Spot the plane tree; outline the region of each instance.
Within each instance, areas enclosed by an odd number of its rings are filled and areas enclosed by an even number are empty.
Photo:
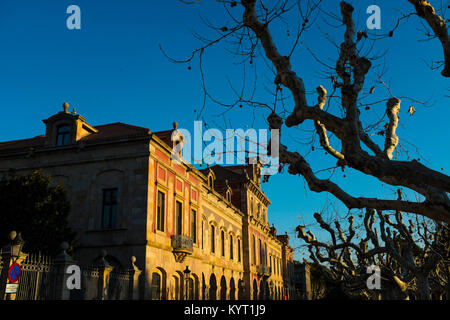
[[[322,267],[329,280],[339,284],[345,293],[351,296],[362,296],[368,299],[409,299],[412,294],[416,299],[427,300],[433,296],[438,299],[444,297],[448,297],[448,273],[450,265],[449,246],[449,228],[445,223],[437,222],[427,218],[420,219],[416,216],[405,224],[403,212],[397,211],[393,214],[368,208],[360,219],[350,215],[345,229],[337,219],[332,223],[325,222],[321,214],[315,213],[314,217],[323,232],[328,233],[330,240],[318,239],[313,232],[300,225],[296,229],[298,235],[307,245],[311,260]],[[379,288],[373,288],[368,286],[368,279],[375,271],[374,266],[380,270],[381,284]],[[359,228],[355,227],[358,219],[362,220]]]
[[[399,113],[403,97],[396,97],[380,76],[380,81],[390,92],[383,100],[386,121],[366,122],[367,118],[362,117],[362,111],[369,108],[371,104],[361,102],[373,92],[373,87],[369,89],[365,79],[373,68],[373,60],[362,47],[370,40],[374,43],[380,39],[370,34],[369,30],[357,30],[353,6],[345,1],[340,2],[339,7],[331,8],[328,2],[326,9],[322,8],[323,2],[319,0],[301,1],[281,0],[269,7],[269,2],[257,0],[228,1],[215,1],[224,5],[224,12],[229,15],[231,23],[226,26],[215,26],[208,21],[207,26],[219,35],[211,40],[195,35],[205,43],[196,49],[185,59],[174,59],[166,54],[174,62],[191,64],[192,60],[198,56],[204,95],[204,106],[207,99],[230,109],[244,104],[255,107],[264,107],[271,110],[267,118],[268,128],[280,130],[279,161],[290,174],[302,176],[311,191],[330,193],[349,209],[371,208],[378,211],[394,210],[412,213],[448,223],[450,219],[450,177],[421,163],[418,159],[402,158],[397,156],[400,140],[396,133],[399,125]],[[260,51],[260,56],[273,73],[268,75],[273,80],[275,101],[259,101],[253,92],[249,97],[235,89],[236,99],[231,102],[224,103],[212,95],[207,89],[203,57],[210,48],[229,39],[226,49],[231,53],[242,58],[242,62],[251,64]],[[334,159],[337,168],[350,168],[377,179],[381,183],[396,188],[400,187],[419,196],[420,201],[382,197],[365,197],[353,195],[330,178],[320,178],[312,168],[309,161],[285,140],[291,128],[300,128],[309,122],[314,125],[314,133],[326,154]],[[301,77],[309,66],[296,61],[297,70],[292,67],[292,54],[297,48],[308,49],[302,46],[301,36],[313,28],[318,14],[329,16],[338,21],[345,30],[339,37],[329,40],[336,44],[338,56],[333,65],[327,64],[331,85],[324,83],[316,88],[315,102],[308,101],[307,94],[312,89]],[[385,37],[393,37],[399,24],[407,20],[412,33],[416,31],[416,25],[421,23],[429,28],[428,36],[439,40],[443,50],[443,57],[438,64],[444,82],[450,75],[450,57],[448,29],[445,17],[437,12],[429,2],[421,0],[403,0],[409,2],[411,13],[402,15],[395,26]],[[277,34],[270,29],[277,22],[283,21],[285,15],[292,14],[294,8],[298,8],[298,29],[291,46],[288,50],[277,41]],[[284,110],[275,107],[277,101],[283,103]],[[318,53],[310,53],[323,65]],[[202,1],[181,1],[196,5]],[[438,57],[440,53],[431,52],[432,57]],[[411,69],[424,67],[419,65],[411,65]],[[410,115],[415,112],[414,107],[409,107]]]

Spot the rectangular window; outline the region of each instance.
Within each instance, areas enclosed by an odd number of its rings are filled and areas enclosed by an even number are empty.
[[[211,253],[215,253],[215,228],[212,224],[211,227]]]
[[[252,237],[252,256],[253,264],[256,265],[256,242],[254,234]]]
[[[259,247],[259,264],[262,265],[263,265],[263,249],[261,239],[258,239]]]
[[[162,231],[164,231],[165,215],[165,195],[163,192],[159,191],[158,190],[157,207],[157,222],[156,224],[157,230]]]
[[[201,230],[201,248],[204,249],[204,221],[202,221]]]
[[[197,234],[196,229],[197,231],[197,223],[196,225],[197,219],[197,215],[196,211],[192,209],[191,212],[191,236],[193,239],[193,243],[196,243]]]
[[[224,258],[225,255],[225,235],[223,229],[221,232],[221,253]]]
[[[241,248],[240,239],[237,240],[238,256],[238,262],[241,262]]]
[[[265,243],[264,246],[264,253],[263,251],[264,257],[264,265],[267,265],[268,261],[267,260],[267,243]]]
[[[70,126],[68,125],[62,125],[57,128],[57,134],[56,145],[59,146],[67,145],[69,144],[70,134]]]
[[[178,235],[182,235],[182,203],[178,201],[176,201],[176,234]]]
[[[103,189],[103,195],[102,218],[102,229],[110,229],[115,227],[116,223],[117,210],[118,202],[118,188],[112,188],[110,189]]]
[[[233,237],[234,236],[230,235],[230,259],[232,260],[234,259],[233,254]]]

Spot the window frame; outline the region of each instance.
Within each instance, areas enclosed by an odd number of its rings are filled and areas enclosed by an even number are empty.
[[[234,251],[233,236],[231,233],[229,236],[230,248],[229,246],[230,254],[230,260],[234,260]]]
[[[255,265],[256,265],[256,240],[255,235],[252,235],[252,264]]]
[[[238,262],[241,262],[241,239],[239,238],[237,238],[237,242],[238,254]]]
[[[102,188],[102,208],[101,225],[101,229],[105,230],[112,229],[116,228],[119,203],[119,188]],[[109,222],[106,227],[105,221],[105,217],[107,213]],[[106,200],[108,193],[111,193],[109,197],[110,198],[109,203],[106,203]],[[113,193],[110,192],[115,192],[115,201],[112,200]],[[105,207],[109,206],[108,213],[105,212]],[[115,208],[115,213],[113,212],[113,208]]]
[[[211,235],[210,233],[211,238],[210,245],[210,250],[212,254],[215,254],[215,227],[212,223],[210,226],[210,231]]]
[[[68,124],[64,123],[57,126],[56,127],[56,138],[55,145],[58,146],[65,146],[70,144],[71,132],[71,126]],[[61,132],[59,131],[63,128],[67,128],[67,132]],[[60,138],[61,136],[62,138],[61,144],[60,142],[59,144]]]
[[[225,232],[222,228],[221,230],[221,256],[224,257],[225,257]]]
[[[183,202],[179,200],[175,200],[175,235],[182,235],[183,233]],[[178,212],[178,208],[181,208],[180,212],[179,210]]]
[[[166,202],[166,192],[163,191],[158,189],[157,192],[157,204],[156,211],[157,209],[156,216],[156,230],[162,232],[166,231],[165,230]],[[160,211],[160,193],[163,197],[163,201],[161,202],[162,206],[162,214]],[[162,226],[162,229],[160,229],[160,226]]]
[[[190,234],[193,239],[193,243],[196,244],[197,242],[197,210],[193,208],[191,208],[190,227]]]

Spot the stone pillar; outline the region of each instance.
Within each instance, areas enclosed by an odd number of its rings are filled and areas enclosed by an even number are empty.
[[[69,245],[67,242],[63,242],[61,245],[62,252],[57,256],[56,256],[54,260],[55,272],[56,272],[55,277],[56,277],[55,282],[55,300],[70,300],[70,293],[71,289],[68,288],[67,283],[68,278],[71,274],[67,274],[67,268],[72,265],[77,265],[77,262],[68,255],[66,251],[69,247]]]
[[[136,259],[135,255],[131,257],[130,279],[130,287],[129,298],[132,300],[139,300],[141,296],[140,293],[140,281],[139,279],[142,272],[142,270],[139,270],[137,266],[135,265]]]
[[[108,297],[110,274],[114,268],[107,262],[105,258],[107,254],[106,250],[102,250],[101,253],[101,261],[97,267],[99,272],[98,287],[98,299],[101,300],[106,300]]]

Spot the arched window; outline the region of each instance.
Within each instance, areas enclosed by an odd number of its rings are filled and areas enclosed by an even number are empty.
[[[194,279],[190,278],[188,278],[187,280],[186,278],[186,283],[187,287],[186,290],[187,294],[186,299],[189,300],[194,300]]]
[[[161,298],[161,275],[155,272],[153,273],[152,273],[151,292],[151,299],[154,300],[160,300]]]
[[[212,190],[214,187],[214,178],[212,174],[211,173],[208,177],[208,185]]]
[[[217,300],[217,285],[216,278],[214,274],[211,274],[209,285],[209,300]]]
[[[229,202],[231,202],[231,192],[229,189],[226,193],[226,200]]]
[[[253,282],[253,300],[257,300],[258,294],[258,289],[256,279],[254,279]]]
[[[68,125],[62,125],[57,128],[56,145],[59,146],[68,145],[70,140],[70,126]]]

